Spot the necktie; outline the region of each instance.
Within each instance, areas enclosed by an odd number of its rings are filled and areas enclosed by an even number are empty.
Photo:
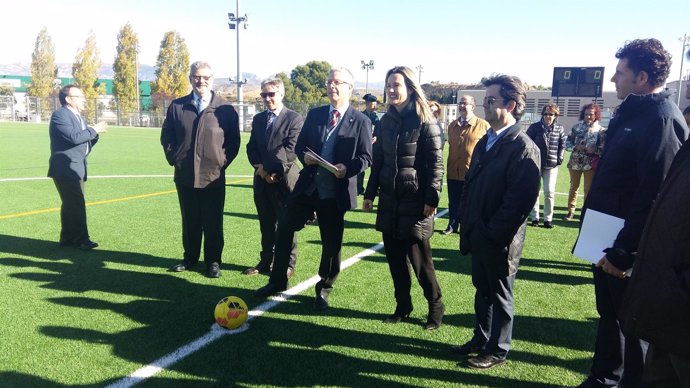
[[[83,119],[81,116],[82,115],[76,115],[80,124],[80,128],[83,130],[85,129],[85,127]]]
[[[337,126],[339,119],[339,111],[335,110],[334,109],[331,113],[331,117],[329,121],[328,130],[331,131]]]
[[[197,100],[197,104],[198,112],[200,113],[206,108],[207,104],[205,100],[201,97]]]
[[[463,119],[464,120],[461,120],[460,126],[463,127],[467,125],[468,125],[468,121]]]
[[[273,124],[276,118],[276,114],[270,111],[268,113],[268,117],[265,135],[265,136],[267,140],[270,136],[272,130]]]

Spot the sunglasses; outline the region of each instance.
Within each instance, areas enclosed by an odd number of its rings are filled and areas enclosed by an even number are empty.
[[[261,98],[272,97],[270,98],[275,97],[276,93],[276,92],[261,92],[260,95]]]

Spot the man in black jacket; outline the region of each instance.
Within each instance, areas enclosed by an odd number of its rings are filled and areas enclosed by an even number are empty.
[[[460,233],[460,250],[463,255],[472,254],[472,282],[476,289],[475,298],[475,321],[473,337],[463,345],[452,347],[451,352],[463,355],[478,354],[467,361],[470,367],[484,369],[504,363],[511,346],[513,319],[513,286],[524,242],[526,227],[525,221],[538,196],[540,175],[540,151],[531,139],[522,131],[518,122],[525,109],[526,94],[524,85],[517,77],[505,75],[495,75],[483,82],[486,92],[483,103],[486,121],[491,125],[489,131],[477,144],[473,153],[461,198]]]
[[[335,68],[330,71],[325,85],[330,104],[309,110],[296,144],[296,154],[304,166],[287,203],[283,216],[279,221],[276,239],[274,264],[268,284],[255,291],[255,297],[265,297],[287,289],[288,281],[287,272],[294,233],[303,228],[306,222],[316,211],[322,244],[322,251],[319,272],[321,279],[315,287],[314,309],[320,312],[329,308],[328,299],[340,270],[340,260],[344,227],[344,212],[356,207],[357,187],[356,176],[370,166],[372,158],[371,123],[367,117],[348,104],[354,85],[354,80],[350,71],[343,68]],[[326,167],[309,154],[310,150],[329,162],[333,167]]]
[[[232,106],[212,91],[213,79],[212,70],[207,62],[196,62],[191,65],[189,78],[193,91],[187,96],[174,100],[169,106],[161,133],[161,141],[166,158],[170,165],[175,167],[174,177],[182,216],[182,233],[184,256],[182,262],[171,267],[171,271],[182,272],[196,265],[199,260],[202,238],[202,234],[204,239],[204,258],[208,277],[219,278],[222,252],[224,244],[223,229],[223,215],[225,196],[225,170],[237,155],[240,147],[240,139],[238,115]]]
[[[618,96],[623,101],[609,124],[605,146],[587,198],[583,208],[583,219],[589,209],[623,219],[624,225],[611,245],[593,269],[597,311],[600,316],[591,371],[589,376],[579,387],[640,386],[647,344],[631,334],[621,331],[618,316],[621,307],[621,300],[629,281],[626,271],[632,268],[644,225],[662,182],[675,155],[688,136],[688,129],[678,108],[673,102],[671,93],[663,90],[671,65],[671,56],[656,39],[641,39],[628,42],[615,54],[619,61],[611,81],[615,83]]]
[[[300,170],[296,163],[295,146],[304,121],[301,115],[283,106],[284,84],[279,78],[271,78],[262,82],[260,95],[266,106],[266,110],[254,116],[251,135],[247,147],[248,160],[255,169],[253,185],[254,200],[258,215],[261,234],[261,245],[260,260],[258,264],[243,271],[244,275],[255,275],[261,272],[270,272],[273,265],[276,227],[281,216],[288,196],[293,189]],[[297,252],[296,239],[293,240],[288,271],[288,277],[293,275]]]

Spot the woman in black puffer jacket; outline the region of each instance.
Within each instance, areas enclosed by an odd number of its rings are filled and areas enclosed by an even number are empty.
[[[376,229],[382,232],[386,256],[395,287],[396,311],[384,321],[395,324],[411,313],[413,309],[410,293],[411,279],[408,264],[409,259],[429,305],[428,318],[424,328],[432,331],[440,326],[444,311],[444,306],[441,300],[441,291],[436,278],[429,240],[434,230],[434,216],[439,200],[443,176],[443,167],[441,131],[429,108],[423,91],[414,80],[414,74],[409,68],[400,66],[389,70],[386,76],[386,93],[390,107],[380,122],[379,136],[373,148],[373,164],[364,197],[363,210],[372,210],[374,197],[379,196]]]

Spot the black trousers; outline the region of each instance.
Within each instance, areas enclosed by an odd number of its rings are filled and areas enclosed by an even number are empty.
[[[200,189],[176,184],[182,219],[182,237],[184,252],[184,261],[190,264],[198,263],[200,257],[201,243],[203,234],[204,248],[204,260],[207,266],[214,262],[220,264],[224,244],[223,225],[223,214],[226,189],[224,183]]]
[[[645,387],[654,388],[690,388],[690,359],[676,355],[655,347],[652,343],[648,348],[644,373],[644,379]]]
[[[254,200],[258,216],[261,235],[261,243],[260,262],[258,266],[263,269],[267,269],[271,267],[274,261],[274,250],[276,239],[276,231],[278,223],[284,212],[287,197],[289,193],[281,182],[276,184],[269,184],[263,185],[258,189],[254,188]],[[296,261],[297,250],[296,239],[293,235],[290,256],[289,267],[294,268]]]
[[[634,387],[641,386],[645,357],[648,345],[646,342],[622,332],[618,318],[618,312],[629,278],[622,279],[611,276],[605,273],[602,268],[593,267],[596,305],[600,318],[598,324],[591,374],[588,380],[592,386],[615,386]]]
[[[88,231],[85,205],[84,188],[84,180],[71,180],[53,179],[54,183],[61,199],[61,222],[60,243],[68,245],[78,245],[90,239]]]
[[[505,359],[511,347],[514,310],[514,303],[513,290],[515,275],[511,275],[506,277],[500,276],[483,260],[472,254],[472,282],[476,290],[474,303],[475,317],[474,335],[470,342],[475,345],[484,348],[483,354],[490,354],[501,359]]]
[[[464,183],[465,182],[461,180],[447,179],[448,195],[448,199],[449,203],[448,207],[449,211],[449,219],[448,228],[452,228],[453,231],[459,231],[460,202]]]
[[[392,233],[383,233],[384,248],[394,286],[395,299],[398,306],[404,309],[412,306],[410,293],[411,289],[411,278],[408,264],[408,260],[412,267],[425,296],[430,306],[440,303],[442,297],[440,287],[436,278],[431,248],[429,240],[398,239]]]
[[[338,209],[335,199],[320,199],[316,191],[311,195],[296,195],[289,198],[282,217],[278,224],[275,248],[275,259],[269,282],[280,288],[286,288],[288,283],[287,270],[289,264],[291,248],[295,237],[295,233],[303,228],[307,220],[311,219],[312,215],[316,212],[322,245],[322,251],[319,270],[320,281],[316,285],[316,293],[325,297],[330,293],[340,271],[341,252],[344,229],[344,213]]]

